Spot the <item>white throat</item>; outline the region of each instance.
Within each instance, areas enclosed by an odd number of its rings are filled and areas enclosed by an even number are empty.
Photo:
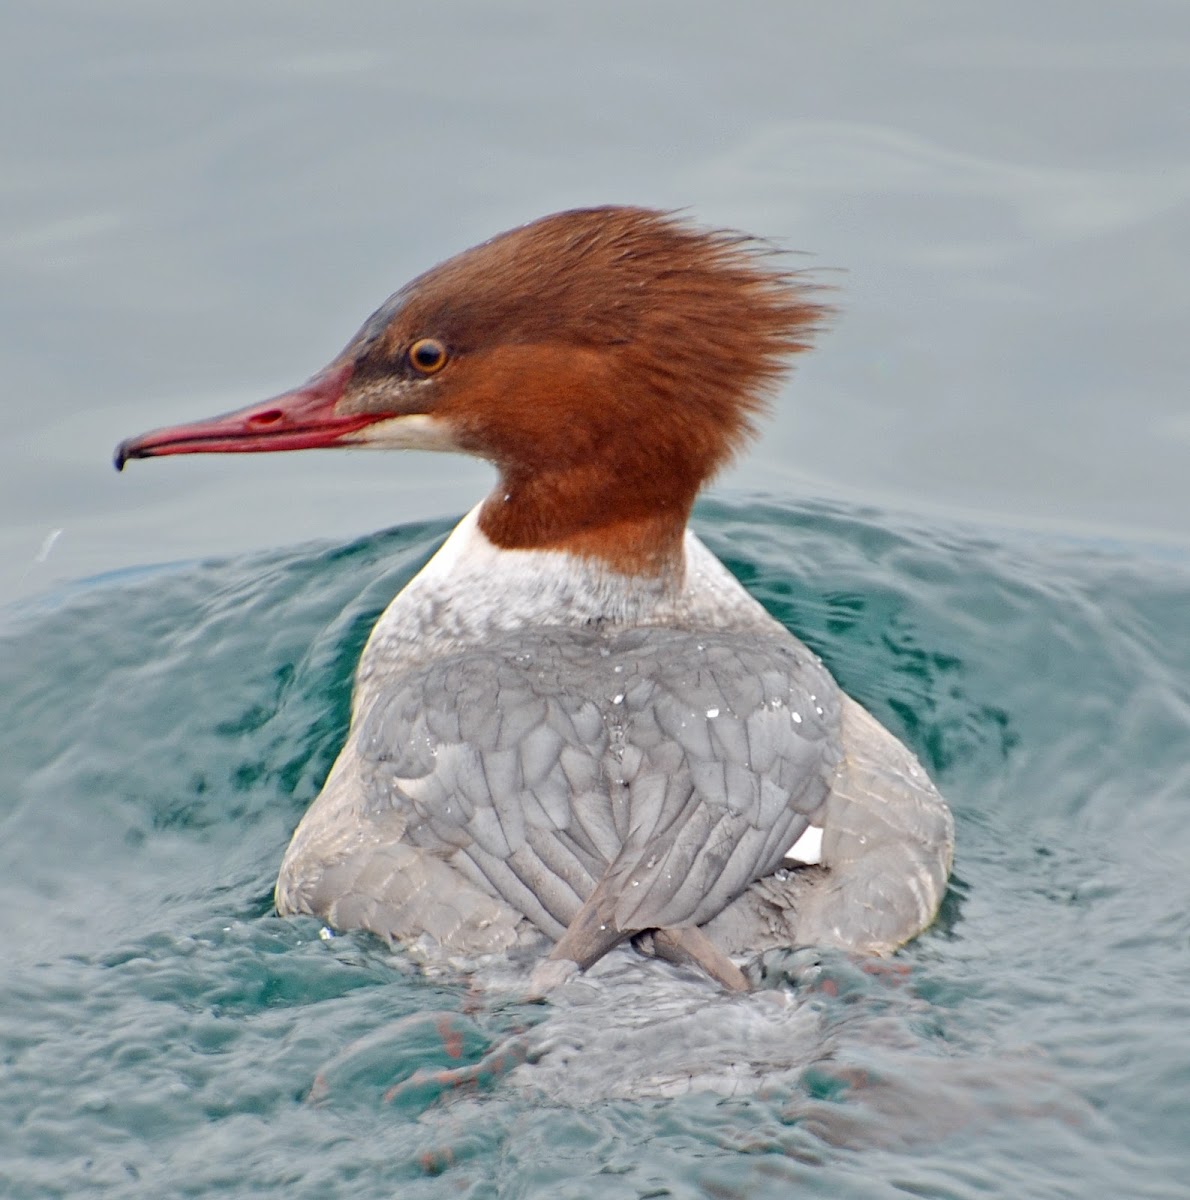
[[[692,533],[685,533],[682,569],[662,577],[624,576],[594,560],[556,550],[505,550],[493,544],[478,526],[479,504],[465,516],[426,566],[395,598],[379,619],[364,649],[357,677],[356,712],[384,687],[384,680],[429,660],[484,641],[488,634],[539,625],[655,625],[700,628],[751,628],[771,630],[775,622]]]

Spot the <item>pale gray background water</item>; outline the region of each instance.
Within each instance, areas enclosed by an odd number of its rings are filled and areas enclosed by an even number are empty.
[[[411,455],[325,454],[139,464],[118,478],[108,464],[116,440],[145,428],[235,407],[299,382],[334,354],[373,308],[410,275],[494,232],[557,208],[608,201],[687,207],[698,219],[766,234],[834,269],[841,315],[784,397],[764,444],[724,482],[788,495],[812,494],[1148,539],[1190,539],[1190,271],[1190,4],[1153,1],[975,4],[927,0],[826,5],[776,0],[715,6],[678,3],[202,3],[123,2],[6,6],[0,43],[0,273],[0,514],[0,598],[43,590],[59,580],[126,566],[351,533],[468,507],[488,478],[484,466]]]

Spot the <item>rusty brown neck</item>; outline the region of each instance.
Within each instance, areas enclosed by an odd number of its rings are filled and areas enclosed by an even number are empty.
[[[610,477],[603,471],[573,467],[563,471],[522,474],[514,470],[503,471],[499,484],[482,506],[478,525],[487,538],[500,548],[556,550],[601,562],[619,574],[655,577],[681,571],[683,538],[697,488],[685,488],[686,494],[675,497],[671,488],[660,488],[658,480],[634,483]]]

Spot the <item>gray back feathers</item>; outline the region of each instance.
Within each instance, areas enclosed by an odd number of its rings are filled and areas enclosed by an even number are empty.
[[[807,649],[787,635],[686,631],[663,628],[540,627],[502,634],[407,673],[375,703],[357,729],[363,820],[388,829],[403,828],[403,841],[447,862],[485,890],[494,893],[552,937],[559,937],[600,884],[602,915],[618,934],[707,922],[759,878],[771,872],[825,802],[840,755],[838,690],[823,667]]]

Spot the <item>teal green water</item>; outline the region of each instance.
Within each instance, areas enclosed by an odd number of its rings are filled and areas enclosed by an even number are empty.
[[[908,741],[930,767],[957,814],[957,873],[939,926],[897,956],[897,970],[875,976],[829,958],[788,985],[790,1045],[775,1055],[759,1034],[747,1045],[756,998],[705,1001],[710,1042],[739,1017],[752,1085],[734,1095],[612,1097],[600,1079],[600,1045],[571,1051],[562,1071],[544,1033],[567,1015],[419,973],[368,937],[321,938],[316,923],[273,916],[270,891],[288,835],[318,790],[346,729],[352,668],[373,619],[440,541],[445,525],[406,527],[353,542],[107,576],[41,598],[0,616],[0,888],[7,920],[0,994],[0,1194],[7,1196],[489,1196],[1184,1197],[1190,1149],[1190,560],[1154,548],[968,531],[856,508],[753,502],[704,504],[697,528],[762,602],[821,653],[842,684]],[[648,1008],[649,994],[637,963],[634,987],[603,1013]],[[510,1073],[501,1070],[534,1035],[538,1057]]]

